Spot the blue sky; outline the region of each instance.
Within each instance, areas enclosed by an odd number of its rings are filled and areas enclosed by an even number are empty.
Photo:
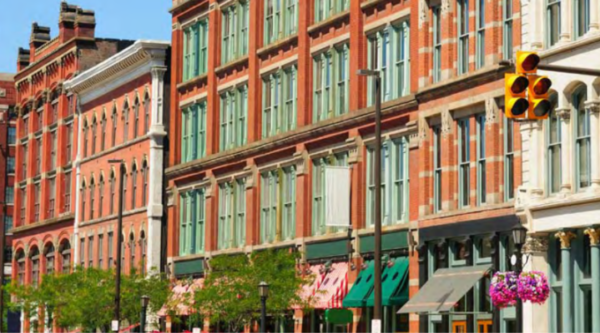
[[[171,36],[171,17],[167,10],[172,6],[172,0],[69,0],[68,2],[86,9],[94,10],[96,14],[96,37],[130,39],[156,39],[169,41]],[[32,22],[37,21],[41,26],[50,26],[52,39],[58,34],[58,19],[61,0],[0,0],[0,72],[15,73],[18,47],[28,47],[31,27]]]

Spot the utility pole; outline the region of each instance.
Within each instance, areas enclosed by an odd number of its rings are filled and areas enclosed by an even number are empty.
[[[118,208],[117,231],[117,255],[116,266],[115,289],[115,299],[114,318],[112,324],[112,331],[119,331],[120,313],[120,296],[121,278],[122,244],[123,241],[122,236],[122,223],[123,205],[124,201],[123,194],[124,183],[123,182],[125,170],[124,160],[119,159],[109,160],[109,163],[114,164],[119,164],[119,199]]]

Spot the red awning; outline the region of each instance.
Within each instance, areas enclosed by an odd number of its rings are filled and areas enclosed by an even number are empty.
[[[320,287],[324,274],[321,274],[320,270],[322,269],[323,265],[313,265],[309,267],[309,272],[305,272],[315,277],[312,283],[307,285],[304,285],[300,291],[299,295],[303,302],[309,302],[311,297],[315,297],[316,290]],[[295,309],[299,309],[302,307],[299,305],[295,305],[291,308]]]
[[[338,308],[342,308],[342,301],[348,291],[348,279],[347,275],[348,269],[348,264],[344,262],[342,263],[334,263],[323,278],[321,283],[315,294],[316,301],[315,308],[317,309]]]

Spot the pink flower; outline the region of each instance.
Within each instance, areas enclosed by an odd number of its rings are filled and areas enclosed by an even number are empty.
[[[522,272],[519,278],[518,283],[518,297],[525,301],[529,301],[536,304],[542,304],[549,298],[550,290],[547,279],[544,273],[537,271],[532,271],[530,272]]]
[[[515,305],[518,291],[517,281],[518,281],[517,277],[515,273],[510,271],[508,272],[496,272],[493,277],[490,285],[489,292],[492,302],[495,307],[502,308]]]

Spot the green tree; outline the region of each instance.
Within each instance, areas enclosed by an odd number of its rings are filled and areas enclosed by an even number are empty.
[[[260,316],[260,298],[258,292],[258,286],[261,281],[269,283],[268,311],[271,316],[282,317],[294,305],[310,309],[311,300],[303,300],[298,294],[304,285],[312,283],[314,277],[299,275],[296,270],[296,261],[298,254],[283,250],[255,251],[249,257],[245,255],[221,256],[214,257],[210,261],[211,269],[204,281],[204,287],[195,292],[193,308],[198,312],[206,316],[213,322],[221,322],[226,324],[230,332],[240,331],[244,325],[248,325]]]

